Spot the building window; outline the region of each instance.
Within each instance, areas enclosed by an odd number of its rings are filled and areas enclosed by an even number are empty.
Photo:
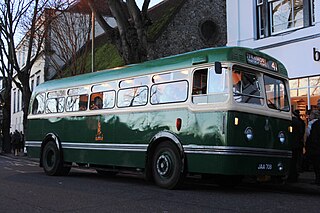
[[[206,43],[211,44],[215,42],[219,34],[219,29],[216,23],[210,20],[205,20],[204,22],[200,24],[199,31],[200,29],[200,34],[202,38]]]
[[[30,85],[31,93],[33,91],[34,87],[34,79],[32,79]]]
[[[14,101],[13,108],[13,113],[17,112],[16,111],[16,92],[15,90],[13,96],[14,100],[13,103]]]
[[[311,15],[311,22],[313,26],[315,23],[315,11],[314,0],[312,1],[310,1]]]
[[[36,81],[36,85],[37,87],[40,83],[40,76],[37,76]]]
[[[310,25],[314,24],[314,17],[313,13],[314,9],[314,0],[256,0],[256,14],[257,20],[256,24],[257,32],[257,37],[258,39],[267,37],[284,32],[310,26]]]
[[[20,110],[20,90],[18,90],[17,93],[17,112],[21,111]]]

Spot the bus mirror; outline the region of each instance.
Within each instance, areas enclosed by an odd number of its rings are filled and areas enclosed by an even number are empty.
[[[222,74],[222,67],[221,62],[215,62],[215,73],[218,74]]]

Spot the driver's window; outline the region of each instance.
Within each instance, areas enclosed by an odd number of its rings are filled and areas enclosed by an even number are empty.
[[[238,69],[233,69],[232,74],[233,88],[233,92],[234,100],[239,103],[245,103],[261,105],[263,104],[263,98],[261,95],[261,89],[259,81],[257,75],[253,73],[247,72],[242,71]]]

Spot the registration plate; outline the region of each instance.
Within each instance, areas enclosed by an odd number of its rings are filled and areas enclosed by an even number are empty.
[[[257,169],[260,170],[272,170],[272,164],[266,163],[262,163],[258,164],[258,165]]]

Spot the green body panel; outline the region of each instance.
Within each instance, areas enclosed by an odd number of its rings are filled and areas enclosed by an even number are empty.
[[[243,156],[221,155],[212,155],[206,154],[199,155],[189,154],[188,156],[187,154],[189,172],[190,171],[197,173],[219,174],[230,175],[249,175],[256,176],[260,175],[281,176],[288,175],[289,169],[290,158],[273,158],[263,157]],[[267,164],[272,165],[272,170],[257,170],[259,164]],[[284,166],[284,170],[279,172],[277,166],[281,162]]]
[[[282,130],[289,138],[288,131],[290,121],[258,115],[236,112],[199,112],[195,113],[184,109],[179,110],[161,111],[141,113],[131,113],[112,115],[105,115],[82,117],[70,117],[57,119],[41,120],[30,120],[30,124],[28,139],[34,141],[41,141],[49,133],[53,133],[57,135],[62,142],[86,143],[117,144],[144,144],[148,146],[153,138],[157,133],[165,131],[170,132],[178,137],[183,146],[189,145],[208,146],[225,146],[259,148],[264,148],[282,150],[289,150],[289,145],[288,140],[283,144],[279,143],[278,134]],[[263,174],[271,174],[276,175],[288,173],[289,158],[274,157],[248,156],[193,153],[187,153],[188,172],[192,172],[226,174],[246,174],[250,175]],[[63,149],[64,160],[70,162],[86,163],[115,166],[141,168],[145,168],[147,153],[146,151],[123,151],[97,150]],[[246,140],[244,133],[245,127],[252,127],[254,134],[254,138],[251,142]],[[263,171],[258,171],[257,168],[260,163],[273,165],[273,170]],[[99,121],[101,125],[102,141],[95,141]],[[38,157],[40,149],[34,150],[29,147],[28,154],[34,157]],[[285,166],[283,172],[276,171],[276,164],[281,163]],[[177,118],[181,118],[182,124],[180,131],[177,130],[176,123]],[[239,125],[234,125],[234,117],[238,117],[239,121]],[[266,122],[269,129],[265,130]],[[45,125],[47,132],[42,128]],[[40,128],[42,131],[40,135]]]
[[[228,125],[227,144],[230,146],[242,146],[249,147],[270,149],[285,150],[290,150],[291,134],[288,133],[290,124],[291,126],[291,121],[277,118],[240,112],[232,111],[228,113]],[[247,127],[251,127],[253,131],[254,136],[252,141],[248,141],[245,136],[244,132]],[[278,135],[281,131],[285,134],[286,142],[282,144],[279,140]],[[234,124],[235,117],[237,117],[239,124],[237,125]]]

